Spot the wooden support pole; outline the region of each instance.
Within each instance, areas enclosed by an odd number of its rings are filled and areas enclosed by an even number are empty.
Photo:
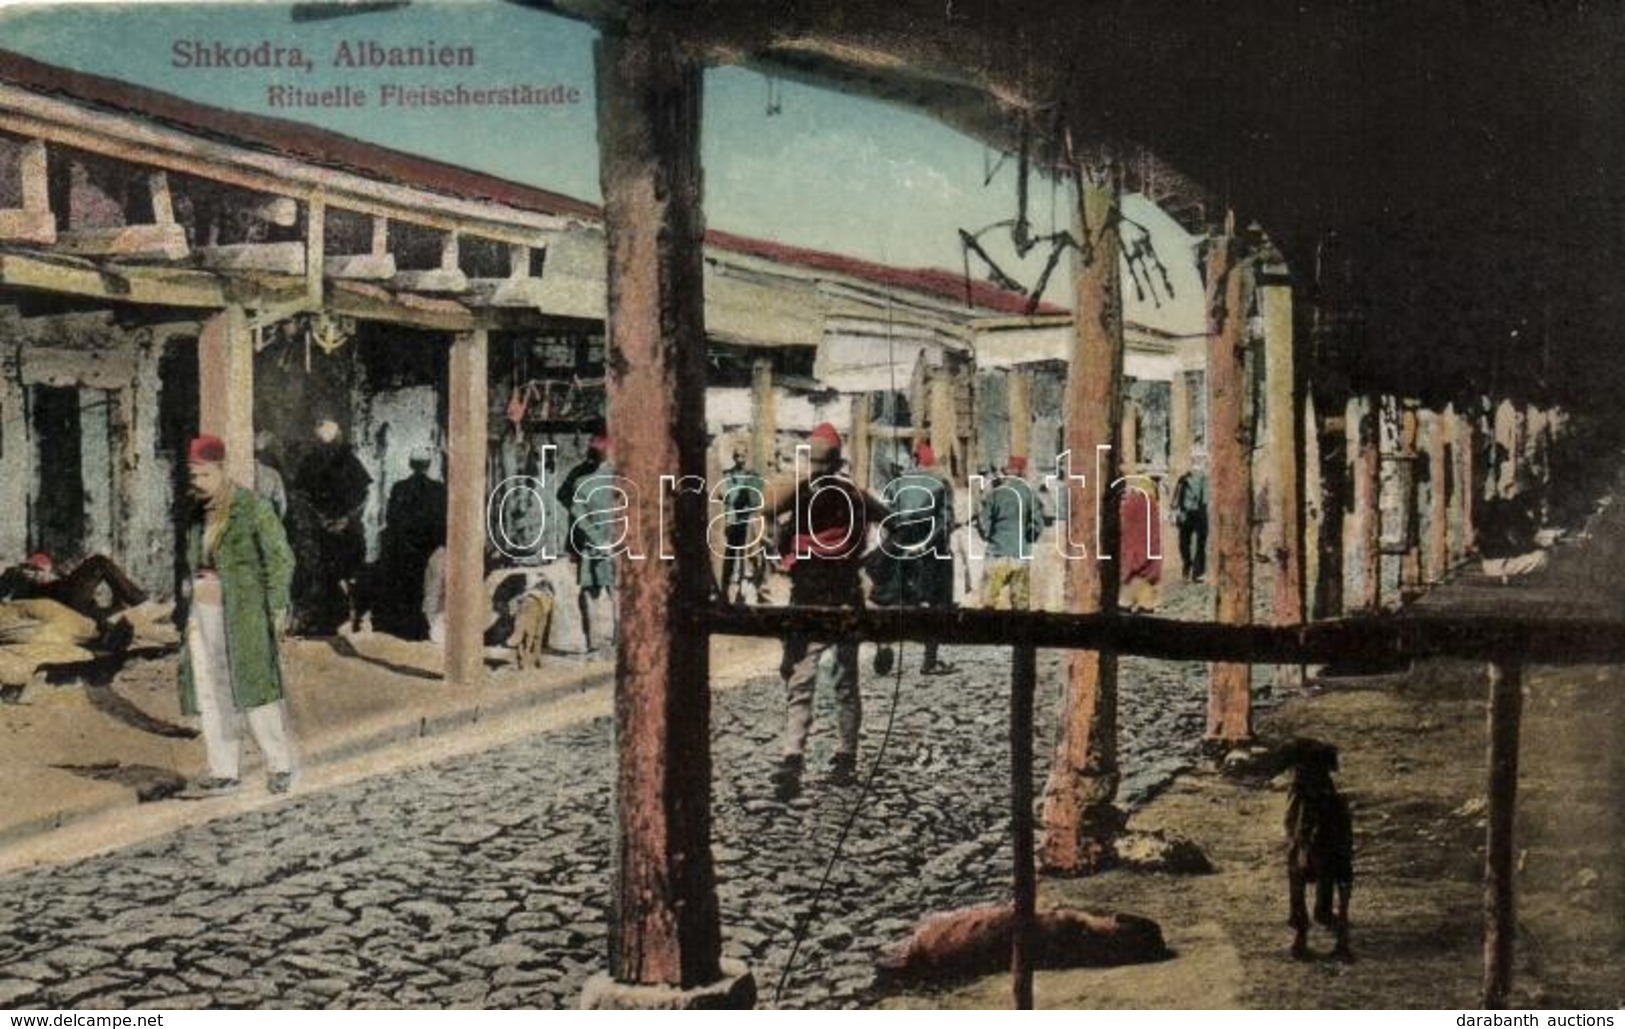
[[[1426,583],[1436,584],[1442,581],[1450,566],[1449,545],[1449,528],[1451,493],[1448,436],[1452,420],[1448,412],[1426,411],[1423,416],[1424,440],[1427,459],[1429,492],[1424,574]]]
[[[1346,589],[1345,576],[1349,551],[1346,537],[1348,524],[1347,513],[1351,498],[1349,430],[1351,404],[1328,400],[1326,414],[1317,409],[1317,419],[1311,445],[1319,448],[1320,501],[1320,531],[1315,540],[1318,563],[1318,587],[1314,595],[1313,618],[1318,619],[1335,618],[1344,614]]]
[[[1122,415],[1119,431],[1120,451],[1116,474],[1127,475],[1139,472],[1139,417],[1138,406],[1132,398],[1125,396],[1122,402]]]
[[[1303,525],[1301,534],[1304,573],[1302,595],[1305,599],[1305,621],[1320,616],[1317,601],[1321,594],[1323,573],[1320,542],[1325,519],[1320,428],[1313,392],[1305,391],[1303,414]]]
[[[956,410],[954,394],[955,380],[951,371],[945,366],[938,366],[931,371],[929,397],[931,409],[930,442],[943,468],[948,469],[953,467],[951,461],[958,435]]]
[[[448,449],[447,482],[449,499],[446,563],[446,628],[444,650],[444,676],[451,684],[464,687],[481,686],[484,674],[484,633],[488,601],[484,594],[485,503],[488,486],[486,479],[489,406],[488,361],[488,335],[483,329],[455,336],[449,359],[448,388]]]
[[[165,172],[159,171],[149,174],[148,179],[153,217],[153,223],[159,225],[170,225],[175,223],[169,180]]]
[[[1516,925],[1515,912],[1515,824],[1522,697],[1521,666],[1515,662],[1496,662],[1489,665],[1488,822],[1484,898],[1484,962],[1483,1007],[1505,1007],[1512,982]]]
[[[1458,459],[1461,463],[1460,518],[1462,553],[1464,557],[1474,552],[1476,548],[1476,534],[1475,517],[1480,494],[1483,471],[1481,450],[1482,442],[1476,418],[1469,412],[1464,412],[1460,418],[1458,433]]]
[[[307,203],[306,240],[304,266],[307,302],[320,311],[325,299],[324,285],[325,263],[325,199],[318,194],[311,197]]]
[[[220,436],[226,447],[226,471],[231,480],[243,486],[253,487],[255,466],[253,440],[254,351],[245,311],[239,305],[232,305],[212,315],[203,324],[199,339],[199,426],[201,432]]]
[[[1036,884],[1034,853],[1033,792],[1032,788],[1034,711],[1037,676],[1037,649],[1030,645],[1013,647],[1012,662],[1010,740],[1010,768],[1013,868],[1013,921],[1011,963],[1014,1008],[1030,1011],[1033,1007],[1033,971],[1035,958]]]
[[[1194,440],[1191,393],[1188,372],[1182,368],[1175,370],[1170,385],[1169,435],[1170,441],[1170,478],[1174,480],[1191,468]]]
[[[1265,368],[1265,470],[1271,522],[1275,528],[1270,559],[1273,574],[1271,608],[1274,624],[1300,624],[1305,621],[1304,585],[1305,569],[1303,514],[1304,496],[1298,433],[1303,411],[1295,364],[1294,316],[1292,287],[1284,266],[1269,267],[1258,289],[1263,322],[1263,344]],[[1289,688],[1302,687],[1303,668],[1292,665],[1276,668],[1276,685]]]
[[[48,169],[48,159],[46,145],[42,140],[31,140],[23,145],[19,161],[22,209],[30,212],[43,213],[50,212]]]
[[[773,367],[770,359],[758,358],[752,365],[752,453],[753,467],[759,474],[770,477],[778,471],[777,452],[777,400],[773,384]]]
[[[628,514],[627,550],[618,557],[619,612],[615,709],[617,757],[616,819],[618,824],[609,972],[619,983],[697,988],[721,979],[720,924],[711,854],[711,782],[709,653],[704,639],[693,639],[686,614],[705,606],[709,584],[704,491],[680,488],[685,476],[704,481],[705,356],[700,141],[702,72],[656,8],[634,4],[628,36],[605,34],[598,48],[599,143],[608,271],[608,426],[617,474],[635,491]],[[662,478],[676,475],[680,486],[662,505]]]
[[[1238,259],[1232,214],[1227,216],[1224,232],[1210,246],[1207,266],[1209,335],[1207,371],[1209,428],[1207,434],[1211,472],[1213,564],[1215,588],[1215,620],[1221,624],[1244,625],[1252,623],[1253,557],[1251,435],[1245,414],[1250,379],[1247,373],[1247,309],[1252,287],[1250,267]],[[1216,662],[1211,669],[1205,739],[1210,747],[1222,748],[1251,739],[1251,667],[1244,663]]]
[[[870,393],[861,393],[852,397],[850,431],[850,456],[853,480],[866,489],[873,489],[872,474],[872,456],[873,444],[870,433],[870,419],[869,415]]]
[[[1072,542],[1094,544],[1086,558],[1065,561],[1065,610],[1076,613],[1112,612],[1116,610],[1119,584],[1116,563],[1100,559],[1118,555],[1120,530],[1118,504],[1104,500],[1102,477],[1113,478],[1121,409],[1124,345],[1118,239],[1113,229],[1121,197],[1120,171],[1114,169],[1078,172],[1074,237],[1086,243],[1073,257],[1074,333],[1065,389],[1065,449],[1070,454],[1071,474],[1085,474],[1094,488],[1074,489],[1066,529]],[[1114,804],[1120,779],[1117,761],[1117,658],[1114,652],[1099,650],[1070,653],[1059,740],[1044,792],[1042,866],[1059,874],[1086,874],[1106,865],[1114,851],[1111,839],[1122,823]],[[1109,448],[1098,463],[1096,459],[1098,448]],[[1094,533],[1098,505],[1099,538]]]
[[[1009,453],[1031,457],[1031,429],[1032,423],[1031,394],[1032,382],[1030,374],[1024,370],[1017,368],[1010,370],[1007,377],[1009,424]]]
[[[1350,433],[1355,445],[1353,497],[1354,508],[1352,521],[1356,559],[1360,574],[1359,611],[1374,612],[1381,609],[1381,452],[1380,399],[1374,396],[1364,396],[1354,399],[1350,419]]]
[[[1400,413],[1400,434],[1401,534],[1405,547],[1401,562],[1400,590],[1402,603],[1408,603],[1422,593],[1422,566],[1420,520],[1421,514],[1419,481],[1420,439],[1420,421],[1418,408],[1414,403],[1403,402]]]

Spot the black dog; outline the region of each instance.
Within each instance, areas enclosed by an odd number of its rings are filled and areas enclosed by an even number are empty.
[[[1295,932],[1291,953],[1294,958],[1306,958],[1309,920],[1305,896],[1308,883],[1316,884],[1315,922],[1331,927],[1336,935],[1335,957],[1350,958],[1348,907],[1353,878],[1353,832],[1349,808],[1330,776],[1338,767],[1337,748],[1321,741],[1303,738],[1290,741],[1278,754],[1283,767],[1294,769],[1285,823],[1289,847],[1287,859],[1290,896],[1290,924]],[[1334,887],[1337,901],[1335,915],[1333,909]]]

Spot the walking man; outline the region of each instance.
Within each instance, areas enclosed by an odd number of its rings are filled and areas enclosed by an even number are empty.
[[[881,573],[872,596],[877,606],[953,607],[953,564],[950,539],[956,525],[952,486],[948,477],[936,464],[934,451],[927,442],[917,447],[915,467],[888,482],[882,498],[892,513],[887,520],[888,535],[882,547],[885,559],[881,564]],[[952,673],[955,668],[939,659],[939,642],[935,639],[924,642],[921,672],[928,675]],[[875,659],[877,673],[892,666],[892,647],[882,644]]]
[[[1205,557],[1208,529],[1208,478],[1205,468],[1205,454],[1200,451],[1192,453],[1192,467],[1179,477],[1175,487],[1173,501],[1183,579],[1188,582],[1203,582],[1205,575]]]
[[[186,552],[190,600],[180,673],[181,709],[200,718],[208,765],[207,776],[193,783],[187,795],[195,797],[229,793],[239,788],[240,729],[245,721],[264,759],[270,793],[286,793],[292,782],[292,756],[286,726],[278,642],[285,629],[294,559],[281,524],[269,502],[227,478],[225,445],[218,437],[203,434],[191,442],[188,455],[191,492],[202,508],[188,530]]]
[[[615,648],[615,621],[616,558],[620,536],[619,512],[624,512],[624,497],[615,474],[607,435],[594,435],[589,445],[588,461],[595,462],[584,471],[580,465],[570,475],[560,492],[561,500],[566,500],[570,519],[569,537],[577,570],[578,602],[587,654]]]
[[[790,475],[778,477],[766,486],[765,509],[772,518],[785,520],[779,559],[791,576],[791,605],[862,607],[860,576],[868,531],[886,516],[880,500],[836,473],[841,466],[841,438],[832,425],[823,422],[813,430],[808,443],[809,461]],[[829,773],[830,782],[843,786],[856,782],[856,761],[861,725],[861,708],[856,641],[815,641],[794,633],[785,640],[780,672],[786,683],[787,705],[781,763],[772,777],[777,799],[785,802],[799,795],[816,685],[822,677],[834,683],[839,738]]]
[[[982,606],[992,609],[1029,610],[1031,605],[1030,547],[1041,535],[1043,520],[1038,498],[1025,478],[1027,462],[1023,455],[1013,455],[1007,460],[1006,474],[998,479],[982,501],[978,519],[978,530],[988,545],[988,566],[983,589]]]
[[[760,603],[763,584],[762,550],[758,540],[754,546],[751,537],[762,496],[763,478],[747,466],[748,453],[744,445],[736,445],[733,451],[733,465],[724,473],[721,485],[721,497],[724,510],[725,546],[721,589],[724,601],[739,604],[744,601],[744,586],[747,579],[752,583],[756,598]]]

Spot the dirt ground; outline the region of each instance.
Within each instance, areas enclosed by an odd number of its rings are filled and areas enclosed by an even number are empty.
[[[1351,908],[1354,961],[1333,961],[1329,931],[1317,927],[1310,938],[1315,957],[1302,963],[1289,958],[1283,834],[1286,782],[1245,782],[1208,770],[1185,775],[1132,819],[1131,828],[1172,830],[1199,843],[1216,867],[1213,875],[1181,876],[1116,871],[1076,881],[1041,880],[1040,903],[1136,913],[1158,921],[1175,956],[1166,962],[1129,967],[1038,973],[1035,990],[1039,1007],[1136,1008],[1473,1008],[1479,1003],[1482,974],[1482,889],[1487,771],[1486,681],[1481,665],[1441,661],[1417,666],[1409,674],[1344,682],[1295,697],[1259,720],[1261,739],[1306,735],[1333,742],[1343,751],[1339,783],[1351,802],[1356,829],[1356,879]],[[1622,756],[1623,670],[1578,666],[1526,670],[1518,821],[1518,938],[1512,1006],[1555,1009],[1620,1007],[1625,1001],[1625,814],[1625,760]],[[993,976],[948,990],[889,997],[886,1007],[998,1007],[1010,1004],[1009,977]]]

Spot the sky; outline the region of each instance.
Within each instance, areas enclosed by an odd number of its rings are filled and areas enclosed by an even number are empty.
[[[402,9],[295,23],[285,2],[7,4],[0,8],[0,46],[49,62],[158,89],[215,106],[307,121],[364,140],[418,153],[587,200],[599,200],[593,73],[594,29],[582,23],[500,0],[416,0]],[[702,141],[707,225],[716,228],[898,265],[963,269],[958,229],[978,230],[1014,215],[1016,186],[1013,159],[986,180],[1001,155],[922,114],[855,95],[767,78],[756,71],[726,66],[706,72]],[[576,104],[498,108],[276,109],[269,104],[272,86],[312,90],[351,85],[373,96],[385,84],[482,87],[560,85],[580,91]],[[1131,196],[1125,213],[1147,227],[1174,280],[1175,296],[1158,307],[1124,290],[1130,319],[1180,334],[1203,330],[1201,294],[1190,237],[1149,204]],[[473,47],[474,67],[379,69],[334,66],[335,52],[344,41],[396,46],[442,44]],[[177,56],[219,43],[231,48],[269,44],[303,52],[310,68],[204,68]],[[1029,217],[1036,232],[1047,233],[1070,224],[1068,189],[1035,178]],[[1015,260],[1002,230],[983,237],[997,260],[1021,282],[1036,281],[1046,252]],[[1045,299],[1068,306],[1065,275],[1054,277]]]

